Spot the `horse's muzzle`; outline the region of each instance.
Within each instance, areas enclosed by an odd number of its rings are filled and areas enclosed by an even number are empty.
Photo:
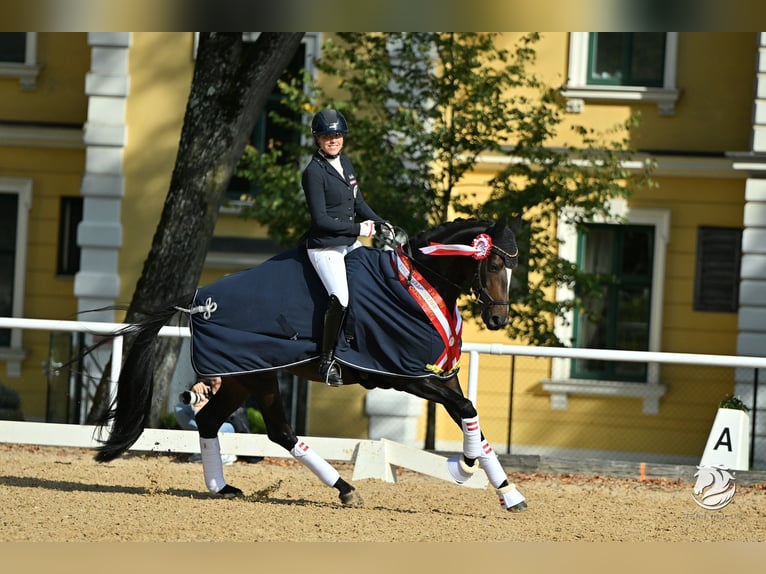
[[[503,314],[497,313],[493,313],[488,311],[482,314],[485,325],[489,330],[498,330],[507,326],[509,320],[508,313]]]

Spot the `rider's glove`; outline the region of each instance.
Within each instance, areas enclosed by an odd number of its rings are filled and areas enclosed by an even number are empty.
[[[360,223],[360,235],[364,237],[370,237],[374,236],[376,231],[375,227],[375,223],[371,220],[367,220]]]

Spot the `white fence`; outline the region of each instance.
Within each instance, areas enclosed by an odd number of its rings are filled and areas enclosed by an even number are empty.
[[[750,369],[754,370],[755,376],[752,388],[753,424],[751,440],[755,440],[756,430],[756,409],[758,405],[758,393],[757,376],[758,370],[766,368],[766,358],[723,355],[714,355],[683,353],[649,352],[540,347],[498,344],[480,344],[467,342],[463,344],[463,350],[470,357],[467,387],[467,397],[476,404],[479,388],[479,368],[482,355],[499,355],[570,359],[591,359],[609,361],[637,362],[650,364],[673,364]],[[0,328],[28,330],[39,330],[55,332],[81,332],[97,335],[110,335],[125,327],[126,324],[77,321],[62,321],[0,317]],[[112,346],[112,356],[121,358],[111,362],[111,380],[116,381],[119,375],[123,345],[121,337],[115,337]],[[160,330],[160,336],[183,337],[191,337],[187,327],[167,326]]]

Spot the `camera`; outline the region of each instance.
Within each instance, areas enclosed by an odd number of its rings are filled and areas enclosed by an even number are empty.
[[[199,393],[192,391],[185,391],[179,394],[179,400],[184,404],[190,405],[194,405],[200,402],[207,400],[210,396],[206,393]]]

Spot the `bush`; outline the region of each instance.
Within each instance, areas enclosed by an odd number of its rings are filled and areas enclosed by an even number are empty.
[[[247,408],[247,413],[248,419],[250,426],[251,432],[257,434],[266,434],[266,427],[261,412],[253,408]]]
[[[719,403],[719,408],[725,408],[730,409],[741,410],[747,412],[750,410],[742,401],[738,396],[728,395],[727,394],[726,398]]]

